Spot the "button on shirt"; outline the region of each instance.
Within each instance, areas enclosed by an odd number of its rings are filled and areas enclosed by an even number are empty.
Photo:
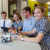
[[[31,15],[30,19],[25,19],[25,21],[23,23],[23,28],[22,32],[30,31],[34,29],[35,25],[37,20],[32,16]]]

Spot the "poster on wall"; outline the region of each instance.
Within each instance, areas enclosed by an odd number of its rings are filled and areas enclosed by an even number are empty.
[[[38,5],[38,7],[43,7],[43,5]]]
[[[34,6],[34,10],[37,6],[37,5],[36,3]]]

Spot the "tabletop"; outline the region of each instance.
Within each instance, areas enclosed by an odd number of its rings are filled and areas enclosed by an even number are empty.
[[[14,40],[11,41],[13,42],[2,43],[0,38],[0,50],[41,50],[41,48],[39,44],[37,43],[30,42],[22,41],[16,39],[14,39],[14,38],[15,38],[16,35],[14,35],[12,36]],[[1,38],[1,34],[0,32],[0,36]]]

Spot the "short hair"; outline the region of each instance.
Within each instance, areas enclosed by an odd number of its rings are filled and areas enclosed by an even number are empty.
[[[1,14],[8,14],[4,11],[2,11]]]
[[[18,15],[19,19],[22,20],[22,18],[20,14],[16,12],[12,15]]]
[[[24,9],[27,13],[28,10],[31,15],[31,8],[29,7],[25,7],[21,10],[23,11]]]
[[[44,8],[42,7],[36,7],[35,10],[37,8],[41,10],[41,12],[44,12]]]

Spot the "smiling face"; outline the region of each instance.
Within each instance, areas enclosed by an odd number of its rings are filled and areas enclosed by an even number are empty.
[[[18,15],[14,14],[14,20],[16,21],[20,20],[19,19]]]
[[[8,14],[2,14],[2,18],[5,20],[7,15]]]
[[[37,20],[42,20],[40,19],[44,16],[44,12],[42,12],[40,8],[35,8],[34,13],[34,15]]]

